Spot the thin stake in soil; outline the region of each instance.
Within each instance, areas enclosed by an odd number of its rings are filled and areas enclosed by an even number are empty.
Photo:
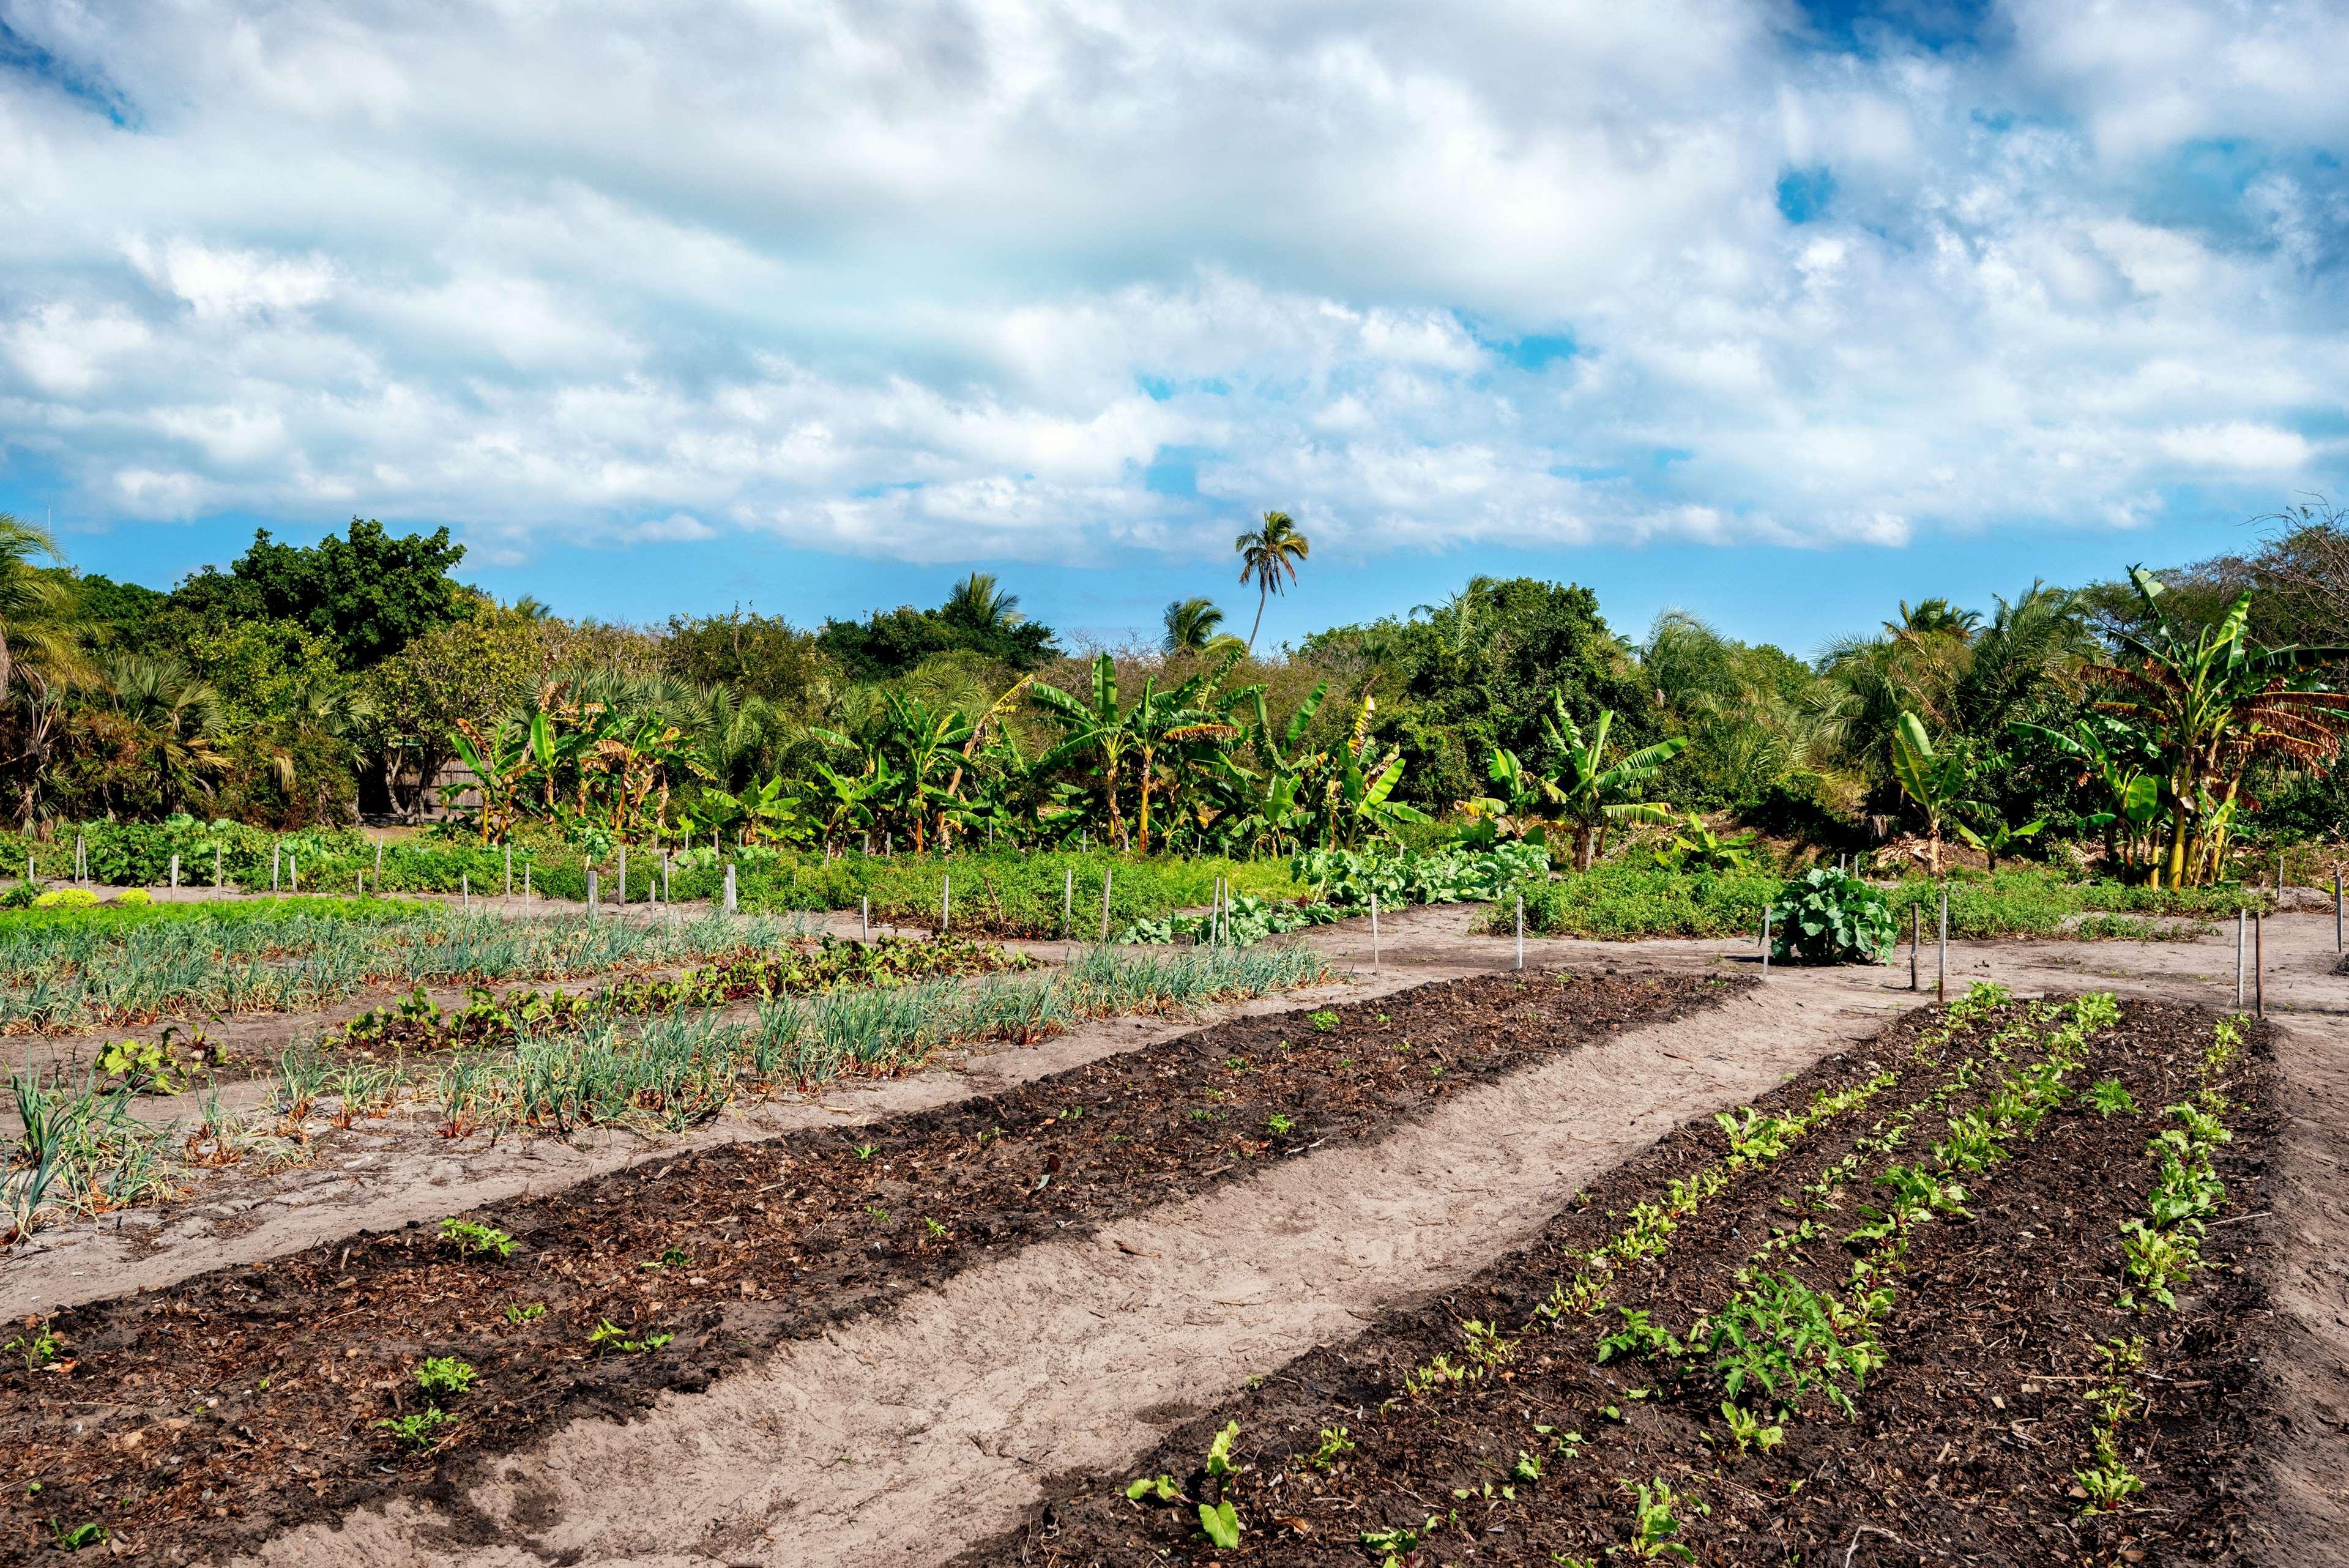
[[[624,841],[617,848],[617,878],[616,903],[624,908],[626,903],[626,849]]]
[[[1065,871],[1064,890],[1063,931],[1064,941],[1072,940],[1073,933],[1072,916],[1073,900],[1073,868]]]
[[[1768,974],[1771,955],[1770,940],[1770,909],[1766,901],[1763,911],[1759,941],[1761,959],[1761,974],[1765,979]]]
[[[1914,993],[1920,990],[1920,959],[1921,941],[1921,912],[1920,907],[1911,904],[1912,924],[1910,991]]]
[[[2252,916],[2252,933],[2253,951],[2252,957],[2254,1011],[2256,1016],[2264,1018],[2262,917],[2257,911]]]
[[[950,874],[942,874],[941,901],[941,914],[937,934],[942,938],[947,934],[950,919]]]
[[[171,893],[175,896],[180,884],[180,855],[175,851],[171,858],[170,877]]]
[[[860,940],[869,942],[870,938],[869,910],[869,894],[860,898]]]
[[[2343,951],[2344,938],[2343,906],[2343,886],[2341,872],[2336,868],[2334,875],[2334,891],[2336,934],[2336,952]]]
[[[1112,870],[1105,867],[1104,871],[1101,925],[1101,941],[1105,945],[1109,939],[1111,911],[1111,900]]]
[[[1380,949],[1379,908],[1377,894],[1372,893],[1370,900],[1370,911],[1373,968],[1375,974],[1380,968]]]
[[[2247,916],[2246,912],[2239,908],[2237,939],[2235,952],[2235,974],[2234,1004],[2239,1010],[2242,1007],[2245,995],[2245,977]]]
[[[586,908],[587,917],[591,920],[597,918],[598,905],[598,882],[596,871],[591,867],[587,871]]]
[[[1937,1002],[1946,1004],[1948,923],[1948,889],[1945,882],[1940,891],[1937,988]]]
[[[512,892],[512,861],[511,842],[503,845],[503,896],[511,900]]]
[[[735,866],[730,861],[726,867],[724,884],[724,912],[730,915],[736,913],[738,904]]]
[[[1516,897],[1516,968],[1521,972],[1524,967],[1524,915],[1522,893]]]

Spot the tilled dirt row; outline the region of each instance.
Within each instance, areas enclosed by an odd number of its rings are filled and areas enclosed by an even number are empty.
[[[0,1455],[36,1494],[11,1493],[5,1561],[37,1553],[54,1520],[100,1522],[122,1547],[174,1557],[398,1491],[429,1491],[565,1418],[643,1409],[662,1389],[695,1390],[776,1345],[887,1305],[1009,1248],[1073,1233],[1331,1144],[1380,1139],[1485,1078],[1722,998],[1734,985],[1695,977],[1466,979],[1343,1009],[1239,1019],[979,1100],[874,1126],[851,1139],[811,1133],[714,1151],[469,1217],[512,1235],[514,1253],[468,1252],[421,1226],[196,1279],[168,1294],[74,1309],[53,1320],[63,1369],[13,1373],[0,1387]],[[407,1459],[377,1423],[421,1411],[412,1369],[429,1356],[461,1357],[479,1377],[426,1455]]]
[[[1945,1117],[1964,1114],[2001,1070],[1985,1054],[2001,1016],[1952,1043],[1942,1065],[1909,1065],[1915,1018],[1859,1050],[1829,1059],[1760,1103],[1791,1116],[1818,1095],[1896,1079],[1785,1157],[1682,1213],[1662,1253],[1621,1273],[1618,1293],[1588,1316],[1555,1293],[1637,1212],[1728,1157],[1723,1130],[1693,1122],[1595,1184],[1537,1238],[1454,1292],[1289,1362],[1124,1465],[1062,1479],[1025,1526],[968,1552],[959,1564],[1385,1563],[1589,1563],[1663,1553],[1668,1540],[1699,1563],[2224,1563],[2281,1561],[2249,1544],[2264,1480],[2252,1416],[2267,1397],[2262,1178],[2276,1124],[2265,1052],[2238,1060],[2220,1083],[2233,1135],[2218,1161],[2230,1201],[2201,1245],[2206,1268],[2173,1311],[2122,1309],[2121,1221],[2143,1214],[2152,1170],[2145,1150],[2170,1103],[2192,1099],[2214,1016],[2196,1009],[2134,1001],[2071,1081],[2116,1080],[2139,1109],[2106,1116],[2075,1097],[1967,1186],[1962,1211],[1912,1224],[1874,1332],[1885,1359],[1847,1387],[1847,1417],[1815,1387],[1744,1403],[1778,1415],[1779,1433],[1740,1455],[1725,1418],[1723,1341],[1697,1350],[1691,1326],[1756,1279],[1776,1273],[1832,1289],[1864,1250],[1845,1241],[1882,1195],[1866,1177],[1889,1159],[1922,1161]],[[2119,1381],[2128,1392],[2119,1453],[2143,1491],[2092,1511],[2078,1475],[2096,1451],[2092,1393]],[[1902,1141],[1845,1165],[1897,1108],[1928,1095],[1936,1081],[1961,1086],[1925,1108]],[[1219,1549],[1204,1534],[1198,1504],[1229,1501],[1241,1538]],[[1671,1528],[1639,1532],[1634,1484],[1668,1503]],[[2095,1347],[2134,1340],[2142,1359],[2116,1376]],[[1215,1436],[1236,1421],[1227,1476],[1206,1461]],[[1633,1326],[1692,1342],[1600,1343]],[[1164,1475],[1174,1497],[1128,1497],[1130,1481]],[[1816,1330],[1855,1339],[1847,1322]]]

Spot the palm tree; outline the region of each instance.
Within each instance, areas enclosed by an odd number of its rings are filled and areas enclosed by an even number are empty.
[[[36,812],[38,786],[47,770],[67,688],[91,678],[92,672],[74,634],[76,596],[69,580],[33,566],[34,556],[59,559],[53,537],[43,528],[0,511],[0,701],[16,720],[16,754],[8,763],[23,769],[18,807],[20,825],[29,828]]]
[[[175,657],[153,658],[121,654],[108,660],[105,671],[114,710],[129,724],[140,768],[148,773],[164,811],[176,810],[188,792],[210,790],[204,776],[226,771],[230,762],[216,744],[222,732],[219,694]]]
[[[1244,584],[1253,580],[1259,588],[1259,608],[1247,645],[1251,655],[1262,615],[1269,595],[1282,591],[1284,573],[1288,582],[1296,582],[1296,563],[1309,557],[1309,539],[1297,529],[1293,518],[1281,511],[1269,511],[1263,514],[1260,529],[1238,535],[1234,546],[1244,561],[1239,581]]]
[[[1205,596],[1170,602],[1164,612],[1162,648],[1167,655],[1204,652],[1217,636],[1217,629],[1225,620],[1225,614]]]
[[[940,611],[941,616],[981,632],[1007,631],[1025,619],[1019,610],[1019,595],[1001,593],[995,575],[975,571],[955,586]]]

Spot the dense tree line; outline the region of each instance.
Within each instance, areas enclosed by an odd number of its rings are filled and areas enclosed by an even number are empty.
[[[2333,834],[2347,803],[2333,781],[2334,645],[2349,642],[2349,531],[2326,507],[2277,515],[2255,549],[2148,577],[2070,589],[2036,583],[1981,611],[1930,596],[1806,658],[1668,612],[1636,638],[1610,627],[1588,588],[1479,576],[1441,603],[1316,634],[1291,649],[1255,654],[1204,598],[1169,604],[1160,645],[1076,656],[986,573],[972,573],[935,608],[902,606],[804,629],[742,607],[647,628],[566,620],[529,598],[505,605],[461,583],[462,549],[446,532],[398,535],[366,519],[306,547],[257,534],[243,555],[163,591],[72,572],[36,528],[0,522],[5,798],[18,823],[187,812],[289,827],[424,811],[445,765],[461,758],[508,824],[533,816],[620,838],[693,827],[783,842],[880,834],[926,844],[978,832],[1250,851],[1351,842],[1427,815],[1572,826],[1585,852],[1628,809],[1718,811],[1819,841],[1858,843],[1918,827],[2011,848],[2078,840],[2150,873],[2188,851],[2207,858],[2243,833]],[[1296,588],[1308,542],[1277,511],[1235,543],[1258,599]],[[2160,705],[2174,682],[2234,683],[2230,729],[2190,743]]]

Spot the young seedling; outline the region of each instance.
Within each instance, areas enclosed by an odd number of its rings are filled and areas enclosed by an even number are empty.
[[[1232,1472],[1231,1449],[1240,1431],[1239,1424],[1235,1419],[1219,1431],[1212,1441],[1205,1461],[1205,1473],[1211,1477],[1220,1477]]]
[[[854,1151],[860,1161],[868,1161],[877,1152],[877,1145],[869,1143],[856,1146]]]
[[[1340,1016],[1332,1009],[1321,1009],[1308,1015],[1308,1023],[1318,1032],[1330,1032],[1336,1030],[1340,1024]]]
[[[646,1270],[663,1270],[667,1268],[690,1266],[693,1261],[691,1256],[680,1247],[671,1246],[664,1251],[657,1259],[646,1261],[639,1267]]]
[[[1647,1357],[1661,1352],[1675,1357],[1684,1354],[1684,1347],[1681,1341],[1666,1330],[1651,1323],[1647,1311],[1619,1307],[1618,1311],[1625,1320],[1623,1327],[1602,1337],[1599,1342],[1597,1360],[1603,1365],[1616,1355],[1628,1353]]]
[[[1650,1483],[1635,1483],[1625,1479],[1618,1483],[1636,1493],[1634,1531],[1627,1548],[1630,1557],[1640,1561],[1666,1559],[1692,1563],[1697,1560],[1692,1550],[1677,1539],[1685,1526],[1674,1512],[1675,1507],[1694,1500],[1674,1493],[1661,1476]]]
[[[1291,1118],[1285,1114],[1277,1112],[1268,1117],[1267,1127],[1274,1135],[1285,1135],[1293,1130],[1295,1123]]]
[[[89,1547],[104,1544],[109,1538],[109,1531],[95,1522],[87,1522],[68,1527],[54,1518],[49,1522],[55,1546],[61,1553],[75,1553]]]
[[[441,1357],[427,1358],[417,1369],[416,1381],[427,1398],[436,1403],[464,1394],[476,1380],[477,1371],[472,1366],[456,1357]]]
[[[504,1310],[504,1317],[509,1324],[517,1326],[533,1321],[543,1315],[547,1309],[541,1302],[523,1305],[509,1305]]]
[[[2142,1480],[2124,1464],[2111,1432],[2100,1431],[2095,1438],[2096,1458],[2093,1465],[2074,1473],[2077,1481],[2090,1501],[2086,1512],[2114,1510],[2144,1487]]]
[[[459,1418],[436,1408],[407,1415],[377,1420],[375,1427],[388,1432],[395,1440],[420,1451],[434,1446],[443,1429],[457,1425]]]
[[[1134,1480],[1125,1489],[1125,1495],[1130,1501],[1141,1502],[1146,1499],[1171,1503],[1183,1501],[1183,1494],[1170,1476],[1162,1474],[1154,1478],[1143,1477]]]
[[[47,1323],[44,1322],[39,1328],[26,1336],[13,1337],[0,1346],[0,1353],[22,1355],[28,1372],[35,1372],[56,1364],[58,1353],[65,1342],[51,1331]]]
[[[1733,1402],[1724,1401],[1720,1408],[1737,1455],[1742,1455],[1754,1449],[1766,1452],[1780,1445],[1785,1436],[1783,1426],[1776,1424],[1765,1424],[1763,1418],[1742,1408]]]
[[[589,1336],[590,1346],[601,1351],[610,1347],[629,1354],[638,1354],[659,1349],[673,1340],[675,1335],[666,1332],[651,1334],[636,1339],[626,1338],[626,1332],[606,1319],[601,1321]]]
[[[932,1239],[941,1239],[948,1235],[948,1228],[933,1218],[925,1216],[923,1222],[927,1235]]]
[[[492,1253],[502,1258],[512,1254],[517,1245],[507,1233],[473,1222],[450,1216],[440,1222],[440,1238],[455,1246],[460,1254]]]
[[[2086,1093],[2087,1102],[2102,1118],[2107,1119],[2116,1114],[2137,1114],[2137,1109],[2127,1089],[2116,1079],[2107,1078],[2094,1084]]]
[[[1339,1458],[1355,1448],[1348,1428],[1342,1425],[1320,1429],[1319,1444],[1309,1462],[1316,1469],[1330,1470]]]

